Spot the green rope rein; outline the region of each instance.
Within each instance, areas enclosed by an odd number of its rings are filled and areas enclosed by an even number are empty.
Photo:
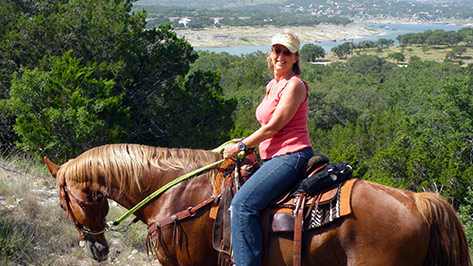
[[[139,209],[156,197],[175,185],[187,179],[203,172],[223,162],[225,160],[223,159],[220,160],[206,166],[200,168],[190,172],[175,179],[168,183],[151,194],[144,199],[120,217],[113,222],[113,226],[117,226],[124,220]],[[229,144],[234,143],[234,141],[228,141],[223,144],[217,148],[216,148],[211,151],[220,153],[224,150],[225,146]]]

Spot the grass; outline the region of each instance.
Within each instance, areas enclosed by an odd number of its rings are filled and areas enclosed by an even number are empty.
[[[388,48],[380,50],[376,48],[369,49],[365,50],[357,50],[352,53],[348,58],[364,54],[372,55],[376,55],[382,58],[386,58],[387,60],[393,62],[401,64],[399,65],[407,64],[412,57],[415,56],[420,58],[423,60],[427,60],[439,62],[445,61],[446,55],[454,48],[446,46],[425,47],[419,46],[409,46],[405,47],[397,46],[392,46]],[[467,51],[461,57],[451,61],[463,65],[473,63],[473,47],[467,47]],[[326,54],[326,55],[323,61],[326,62],[335,62],[346,61],[346,59],[339,59],[334,53],[330,52]],[[405,56],[405,60],[401,62],[397,62],[389,58],[388,55],[395,52],[401,52]]]
[[[148,259],[145,246],[146,226],[140,222],[134,225],[125,233],[113,232],[107,232],[106,235],[110,248],[109,260],[99,263],[87,257],[79,244],[78,233],[72,224],[70,219],[65,216],[65,212],[59,207],[58,200],[56,182],[49,174],[44,164],[32,160],[18,155],[0,156],[0,265],[117,265],[160,265],[152,256]],[[110,201],[110,212],[107,218],[113,220],[125,212],[123,208]]]

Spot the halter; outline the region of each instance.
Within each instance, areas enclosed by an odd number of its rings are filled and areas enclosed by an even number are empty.
[[[64,199],[65,203],[64,206],[66,213],[66,215],[70,217],[75,227],[78,231],[80,236],[83,238],[88,235],[98,235],[103,233],[109,229],[109,227],[106,223],[104,218],[104,229],[99,231],[92,230],[87,226],[81,225],[77,220],[71,209],[70,204],[71,198],[75,200],[78,205],[82,208],[86,206],[93,206],[99,204],[106,199],[106,195],[101,199],[97,201],[83,201],[74,196],[71,191],[67,188],[64,177],[59,183],[59,187],[61,195]]]

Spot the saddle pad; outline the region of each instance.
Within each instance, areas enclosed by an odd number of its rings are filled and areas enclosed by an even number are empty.
[[[325,225],[341,217],[351,214],[352,211],[351,206],[351,195],[353,187],[357,180],[358,179],[350,179],[343,184],[337,192],[335,197],[332,200],[320,203],[317,209],[313,208],[310,215],[304,220],[304,230],[308,230]],[[271,221],[270,232],[290,232],[294,230],[294,223],[295,219],[293,213],[294,209],[294,205],[284,204],[286,205],[279,205],[271,210]],[[305,208],[308,208],[307,203]]]

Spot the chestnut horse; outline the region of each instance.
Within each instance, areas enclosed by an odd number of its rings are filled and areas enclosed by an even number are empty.
[[[446,266],[471,265],[465,234],[452,206],[435,193],[415,193],[392,188],[359,179],[354,185],[352,197],[352,214],[341,218],[328,225],[303,233],[302,265],[404,265],[439,265]],[[59,166],[45,158],[46,165],[60,187],[60,203],[72,220],[81,237],[86,243],[85,250],[88,256],[100,262],[107,258],[109,250],[104,233],[106,228],[105,218],[108,212],[108,198],[129,209],[158,189],[179,176],[222,159],[222,154],[201,150],[159,148],[130,144],[117,144],[96,147]],[[212,246],[213,221],[209,216],[210,204],[196,212],[191,217],[161,228],[158,243],[154,243],[157,257],[162,265],[217,265],[218,255]],[[141,221],[150,226],[188,208],[193,207],[210,198],[217,169],[213,168],[174,186],[134,213]],[[262,265],[292,265],[293,240],[292,233],[270,234],[268,255],[264,256]]]

